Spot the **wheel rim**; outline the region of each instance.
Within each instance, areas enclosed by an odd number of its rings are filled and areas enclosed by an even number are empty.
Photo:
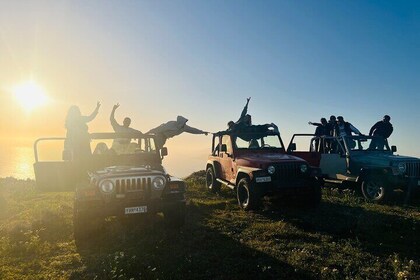
[[[382,197],[384,193],[384,190],[382,186],[378,183],[374,181],[370,181],[372,182],[368,182],[366,187],[366,191],[370,199],[378,199]]]
[[[239,202],[242,207],[246,207],[248,205],[249,199],[249,194],[247,188],[242,185],[244,184],[240,184],[238,187],[238,198]]]
[[[207,171],[206,181],[207,187],[208,189],[212,189],[213,175],[211,171],[209,171],[208,173]]]

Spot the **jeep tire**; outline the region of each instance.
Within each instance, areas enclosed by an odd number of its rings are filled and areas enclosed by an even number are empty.
[[[362,193],[365,199],[366,199],[372,202],[381,203],[389,200],[392,195],[392,191],[389,185],[385,182],[376,177],[372,177],[370,178],[366,178],[366,179],[362,181],[361,188]]]
[[[254,210],[258,208],[260,203],[260,197],[257,192],[255,188],[255,185],[251,183],[249,179],[247,177],[240,179],[236,189],[237,193],[237,197],[238,203],[241,208],[246,211],[250,210]]]
[[[212,166],[211,166],[207,168],[206,173],[206,184],[207,190],[211,191],[211,192],[215,193],[219,192],[221,187],[221,183],[217,181],[215,174],[215,173]]]

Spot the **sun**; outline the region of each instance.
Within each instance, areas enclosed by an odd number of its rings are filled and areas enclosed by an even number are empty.
[[[46,94],[44,89],[33,81],[28,81],[18,85],[13,88],[13,92],[14,96],[18,103],[22,106],[25,111],[30,112],[35,109],[46,104],[48,102],[48,98]]]

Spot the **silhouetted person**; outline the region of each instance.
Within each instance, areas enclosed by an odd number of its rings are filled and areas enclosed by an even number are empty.
[[[90,140],[87,123],[93,120],[97,116],[99,109],[101,105],[98,101],[97,105],[93,112],[88,116],[83,116],[80,111],[79,107],[74,105],[69,108],[66,118],[65,123],[65,128],[67,129],[66,138],[64,145],[64,152],[66,159],[78,159],[85,158],[91,154],[90,144]]]
[[[185,132],[193,134],[203,134],[208,135],[208,132],[195,128],[186,125],[188,119],[181,116],[178,116],[176,121],[170,121],[148,131],[147,134],[152,133],[156,135],[155,139],[156,141],[156,145],[158,149],[162,148],[168,138],[171,138]]]
[[[330,131],[327,120],[325,118],[321,118],[321,123],[318,123],[308,122],[308,124],[316,126],[316,129],[314,134],[316,138],[315,139],[315,151],[320,151],[319,146],[320,141],[320,137],[324,136],[328,136],[330,135]]]
[[[131,123],[131,119],[129,117],[125,117],[123,121],[123,125],[120,125],[115,119],[115,112],[117,108],[119,108],[120,104],[118,102],[115,106],[114,104],[112,111],[110,115],[110,121],[114,131],[117,132],[137,132],[141,133],[141,131],[129,127]],[[118,153],[124,153],[130,143],[131,139],[125,138],[118,138],[113,140],[112,149]]]
[[[320,123],[318,123],[308,122],[308,124],[316,126],[316,128],[315,133],[314,133],[317,137],[330,135],[330,132],[328,124],[326,119],[325,118],[321,118]]]
[[[350,123],[349,122],[345,122],[343,117],[342,116],[338,116],[340,117],[337,117],[337,124],[335,127],[335,136],[343,137],[346,136],[351,136],[353,132],[354,133],[360,135],[362,134],[359,130]]]
[[[332,136],[334,136],[335,128],[337,124],[336,117],[333,115],[331,115],[328,122],[327,126],[329,131],[329,135]]]
[[[247,114],[248,106],[248,105],[251,98],[250,96],[247,100],[246,104],[243,109],[241,113],[240,117],[237,122],[229,121],[228,124],[228,130],[234,130],[242,128],[242,127],[252,125],[252,121],[251,116]]]
[[[391,123],[390,124],[390,119],[391,119],[389,115],[385,115],[382,121],[378,121],[375,125],[373,125],[369,132],[369,136],[377,136],[378,138],[372,140],[371,144],[369,148],[383,150],[383,149],[385,145],[388,150],[390,149],[388,143],[387,138],[391,135],[393,131],[393,127]]]
[[[110,121],[113,128],[115,132],[138,132],[142,133],[140,131],[129,127],[131,123],[131,119],[129,117],[125,117],[123,121],[123,125],[120,125],[115,119],[115,112],[118,107],[119,109],[120,104],[118,102],[115,106],[114,104],[110,117]]]

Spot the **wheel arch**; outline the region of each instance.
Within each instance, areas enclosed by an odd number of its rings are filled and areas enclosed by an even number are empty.
[[[392,170],[389,168],[362,168],[359,173],[359,174],[356,179],[356,183],[362,184],[361,183],[365,180],[370,179],[374,177],[378,177],[382,179],[383,180],[388,181],[388,177],[392,176]]]
[[[215,178],[219,178],[223,177],[220,175],[222,174],[221,167],[220,163],[216,161],[207,161],[206,167],[206,171],[209,167],[212,167],[215,175],[217,177]]]
[[[238,169],[236,177],[235,185],[237,185],[241,179],[246,177],[251,181],[253,180],[254,176],[254,172],[259,170],[261,169],[255,168],[244,168],[242,167]]]

